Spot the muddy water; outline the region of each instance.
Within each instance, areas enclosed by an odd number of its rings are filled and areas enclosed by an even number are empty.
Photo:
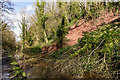
[[[10,78],[11,72],[12,72],[12,68],[10,64],[10,57],[8,57],[4,56],[3,58],[2,56],[2,78]]]
[[[2,79],[2,59],[0,58],[0,80]],[[1,56],[0,56],[1,57]]]
[[[27,78],[48,78],[53,77],[58,78],[66,76],[64,75],[66,74],[61,74],[53,67],[54,65],[54,61],[49,62],[52,64],[50,65],[49,63],[47,66],[47,64],[43,62],[41,64],[41,60],[39,63],[38,62],[36,66],[35,66],[25,70],[25,71],[27,74]],[[3,57],[2,62],[3,63],[2,66],[2,78],[12,78],[10,77],[12,73],[13,72],[12,67],[10,64],[11,62],[9,57]],[[18,61],[22,61],[19,59],[19,56],[15,56]]]
[[[13,78],[15,77],[10,77],[14,75],[13,68],[14,66],[10,64],[12,61],[13,63],[13,61],[11,57],[7,57],[7,55],[4,55],[2,58],[2,76],[3,80],[5,78]],[[20,59],[18,57],[20,56],[15,56],[16,59]],[[15,65],[18,66],[20,65]],[[22,76],[21,75],[21,77],[22,77]]]

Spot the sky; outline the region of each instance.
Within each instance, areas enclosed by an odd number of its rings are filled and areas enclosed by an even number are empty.
[[[10,23],[11,25],[12,23],[12,27],[11,30],[15,33],[16,41],[20,41],[22,39],[20,37],[21,31],[18,20],[22,21],[21,20],[21,16],[20,11],[23,9],[25,9],[27,14],[30,15],[30,14],[34,14],[35,11],[34,10],[35,2],[38,0],[8,0],[10,1],[14,4],[13,8],[15,9],[14,12],[14,14],[6,14],[6,17],[5,18],[9,19]],[[46,0],[49,2],[54,1],[52,0]]]
[[[34,8],[36,0],[9,0],[14,4],[13,8],[16,10],[14,10],[14,14],[8,14],[10,15],[6,14],[6,17],[10,19],[12,23],[11,23],[13,27],[12,28],[11,30],[14,31],[14,32],[16,36],[16,41],[20,41],[21,39],[20,38],[21,30],[18,24],[18,20],[21,20],[21,16],[20,13],[21,9],[25,9],[28,15],[29,14],[34,14]],[[48,2],[56,1],[57,0],[44,0]],[[85,1],[87,0],[83,0],[81,1]],[[61,0],[64,1],[66,0]],[[39,0],[39,1],[40,1],[41,0]],[[69,0],[67,0],[67,1],[68,1]]]
[[[13,14],[6,14],[6,16],[11,22],[10,23],[12,26],[11,30],[15,33],[16,39],[16,41],[20,41],[21,39],[20,38],[21,30],[19,25],[17,24],[19,24],[18,20],[22,21],[21,20],[21,16],[20,11],[23,9],[25,9],[26,13],[29,14],[34,14],[34,4],[35,4],[34,0],[29,0],[29,2],[20,2],[20,0],[17,2],[17,0],[14,0],[10,1],[14,4],[13,8],[15,9]],[[24,0],[24,1],[25,1],[26,0]]]
[[[19,19],[21,21],[21,15],[20,12],[22,9],[25,9],[27,13],[27,14],[34,14],[34,6],[35,6],[35,3],[37,0],[8,0],[11,1],[14,5],[13,7],[15,10],[14,10],[14,14],[6,14],[6,17],[9,18],[9,20],[11,21],[12,27],[11,29],[15,33],[15,36],[16,36],[16,41],[20,41],[22,39],[20,38],[20,34],[21,34],[21,29],[20,29],[19,22],[18,22]],[[47,0],[49,2],[53,1],[53,0]],[[40,0],[39,1],[40,1]],[[55,1],[55,0],[54,1]]]

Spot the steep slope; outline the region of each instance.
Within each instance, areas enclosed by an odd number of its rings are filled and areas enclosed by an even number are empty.
[[[64,78],[102,78],[119,78],[120,68],[120,60],[119,56],[120,51],[119,47],[120,47],[119,43],[120,43],[119,39],[120,39],[120,18],[119,19],[113,22],[111,23],[113,24],[108,24],[104,26],[103,26],[96,30],[89,33],[85,33],[81,39],[81,40],[78,41],[79,43],[72,46],[67,46],[58,50],[55,52],[44,58],[41,58],[37,59],[37,66],[36,66],[28,71],[27,74],[28,72],[29,77],[34,78],[45,78],[45,77],[59,78],[63,77]],[[35,59],[39,57],[37,55],[37,57]]]
[[[119,29],[120,29],[118,25],[110,26],[112,27],[108,26],[105,24],[111,23],[115,20],[119,18],[120,21],[120,16],[118,15],[114,16],[112,13],[108,13],[107,17],[104,16],[106,15],[103,15],[99,18],[93,21],[93,20],[88,21],[90,22],[85,22],[84,19],[80,20],[80,21],[77,28],[74,24],[69,31],[69,33],[66,37],[70,40],[66,43],[68,43],[68,45],[73,45],[75,46],[65,47],[57,51],[55,43],[46,47],[43,48],[43,51],[48,54],[44,54],[42,58],[41,55],[37,55],[36,57],[32,57],[31,60],[28,60],[26,58],[27,63],[25,63],[24,62],[25,66],[28,64],[30,66],[30,64],[35,63],[34,64],[33,68],[32,68],[27,72],[28,76],[32,78],[51,77],[56,77],[56,76],[60,77],[60,74],[58,73],[62,73],[62,75],[68,74],[73,77],[82,78],[86,77],[86,73],[88,73],[90,72],[86,72],[87,69],[93,71],[93,73],[91,72],[87,75],[93,75],[89,77],[100,78],[100,77],[96,75],[99,75],[103,77],[111,77],[111,73],[110,76],[107,69],[108,67],[111,71],[110,73],[116,72],[116,69],[119,69],[118,65],[117,67],[116,67],[120,62],[119,63],[116,59],[116,64],[111,67],[116,68],[112,70],[110,65],[115,63],[111,61],[113,59],[118,56],[117,53],[119,53],[119,49],[117,45],[119,41]],[[94,31],[92,32],[91,32],[85,36],[83,37],[83,31]],[[75,43],[77,43],[78,38],[81,38],[82,36],[83,38],[79,44],[74,45]],[[109,49],[112,49],[110,50],[114,53],[104,54],[110,51]],[[95,29],[97,29],[98,26],[103,26],[102,28],[97,30]],[[112,36],[112,42],[109,42],[111,38],[111,34]],[[109,65],[107,66],[106,67],[106,62]],[[79,57],[76,57],[76,55],[79,55]],[[105,33],[108,31],[108,34]],[[48,53],[52,53],[52,54],[50,54]],[[69,58],[73,57],[72,58],[72,59]],[[91,62],[88,61],[92,60],[91,61]],[[95,65],[92,64],[94,63]],[[118,20],[117,22],[119,22]],[[87,47],[86,45],[87,43]],[[55,52],[53,53],[51,52]],[[31,62],[27,62],[29,61]],[[91,64],[92,66],[90,66]],[[92,67],[92,69],[90,68]],[[104,68],[105,66],[105,70]],[[92,54],[93,53],[95,54]],[[105,58],[106,57],[108,58]],[[111,58],[112,56],[112,59]],[[38,74],[35,74],[36,73]],[[54,74],[56,75],[53,75]]]
[[[102,15],[101,13],[101,16],[98,18],[94,20],[92,20],[85,22],[85,20],[84,19],[78,20],[79,22],[77,27],[75,23],[72,27],[71,25],[70,31],[69,29],[67,36],[66,34],[66,37],[68,40],[65,45],[67,45],[71,46],[75,44],[76,44],[78,39],[83,37],[83,32],[85,31],[90,32],[95,30],[99,27],[97,26],[103,26],[119,18],[120,18],[120,15],[118,14],[114,16],[114,13],[110,12],[104,11]],[[46,54],[47,55],[43,54],[44,56],[49,55],[49,53],[55,52],[57,50],[56,45],[56,43],[55,43],[53,44],[52,44],[48,46],[43,47],[42,50],[43,53],[48,53]]]
[[[111,12],[104,12],[104,15],[100,15],[102,16],[100,17],[99,18],[95,20],[91,20],[87,22],[84,21],[84,19],[80,20],[79,21],[78,27],[77,28],[75,23],[72,27],[71,25],[71,29],[69,30],[69,34],[67,35],[66,36],[69,41],[66,43],[71,46],[75,44],[76,43],[77,43],[78,38],[84,37],[82,36],[84,31],[89,31],[87,32],[92,31],[93,31],[97,29],[98,26],[102,26],[111,22],[119,18],[120,18],[120,16],[119,15],[113,16],[115,15]]]

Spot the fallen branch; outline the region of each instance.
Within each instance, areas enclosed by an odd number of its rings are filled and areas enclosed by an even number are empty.
[[[105,39],[104,39],[100,42],[99,46],[98,46],[90,53],[91,54],[87,56],[90,56],[88,58],[88,62],[86,64],[86,68],[89,62],[90,58],[90,57],[95,50],[98,49]]]
[[[105,53],[104,56],[104,62],[106,66],[106,70],[108,70],[108,67],[105,59],[106,57]]]
[[[104,59],[103,57],[102,59],[101,59],[97,61],[96,62],[94,65],[98,63]]]

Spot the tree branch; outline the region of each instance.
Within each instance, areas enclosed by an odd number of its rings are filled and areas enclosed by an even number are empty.
[[[89,57],[88,58],[88,62],[86,64],[86,68],[89,62],[90,58],[90,57],[95,50],[98,49],[105,39],[104,39],[100,42],[99,46],[98,46],[88,55]]]

